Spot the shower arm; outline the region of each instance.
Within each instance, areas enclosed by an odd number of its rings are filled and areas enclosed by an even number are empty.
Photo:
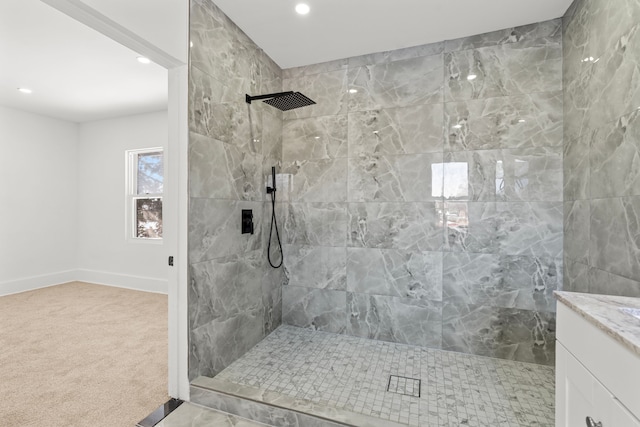
[[[291,95],[295,92],[292,91],[288,91],[286,92],[274,93],[270,94],[253,96],[246,94],[246,102],[250,105],[252,101],[256,100],[260,100],[274,98],[290,95]]]

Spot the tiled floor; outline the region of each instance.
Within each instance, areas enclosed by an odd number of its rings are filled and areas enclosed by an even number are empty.
[[[554,369],[550,367],[502,360],[314,331],[287,326],[282,326],[215,378],[217,379],[276,392],[292,397],[329,405],[345,410],[414,426],[510,426],[554,426]],[[420,380],[419,395],[416,389],[418,382],[410,379]]]

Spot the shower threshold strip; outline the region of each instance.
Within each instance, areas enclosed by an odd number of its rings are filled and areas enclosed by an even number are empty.
[[[273,415],[274,411],[282,410],[286,413],[295,412],[295,418],[302,416],[310,416],[312,421],[300,422],[300,426],[312,425],[338,427],[340,426],[403,427],[407,425],[379,418],[353,412],[336,407],[327,402],[312,402],[308,400],[290,397],[277,392],[267,391],[255,387],[237,384],[215,378],[201,376],[191,382],[191,400],[197,404],[229,412],[242,417],[250,417],[257,412],[270,413],[265,419],[256,419],[260,422],[268,422],[273,418],[291,418],[277,413]],[[229,400],[225,400],[221,395],[253,402],[259,405],[266,405],[272,408],[248,409],[246,403],[229,404]]]

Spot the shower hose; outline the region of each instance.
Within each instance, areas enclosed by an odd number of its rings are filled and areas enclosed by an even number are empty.
[[[268,261],[271,267],[278,268],[282,266],[283,260],[282,244],[280,239],[275,211],[275,202],[276,198],[275,194],[275,190],[270,192],[271,197],[272,211],[271,223],[269,235],[267,253]],[[272,262],[271,255],[271,245],[272,235],[274,228],[281,256],[280,262],[276,265]],[[274,189],[275,187],[275,181],[274,183]]]

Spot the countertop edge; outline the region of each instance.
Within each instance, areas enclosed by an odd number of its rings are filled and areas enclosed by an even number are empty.
[[[557,300],[566,306],[628,349],[640,358],[640,341],[637,339],[631,339],[625,331],[620,331],[614,326],[610,320],[606,319],[603,320],[602,316],[588,312],[572,299],[578,298],[583,299],[588,299],[595,302],[600,305],[609,304],[611,310],[617,310],[621,305],[616,304],[616,299],[631,298],[629,297],[621,297],[593,294],[580,293],[563,291],[553,291]],[[601,299],[608,299],[608,302]],[[620,312],[619,315],[624,315]],[[633,298],[640,301],[640,299]]]

